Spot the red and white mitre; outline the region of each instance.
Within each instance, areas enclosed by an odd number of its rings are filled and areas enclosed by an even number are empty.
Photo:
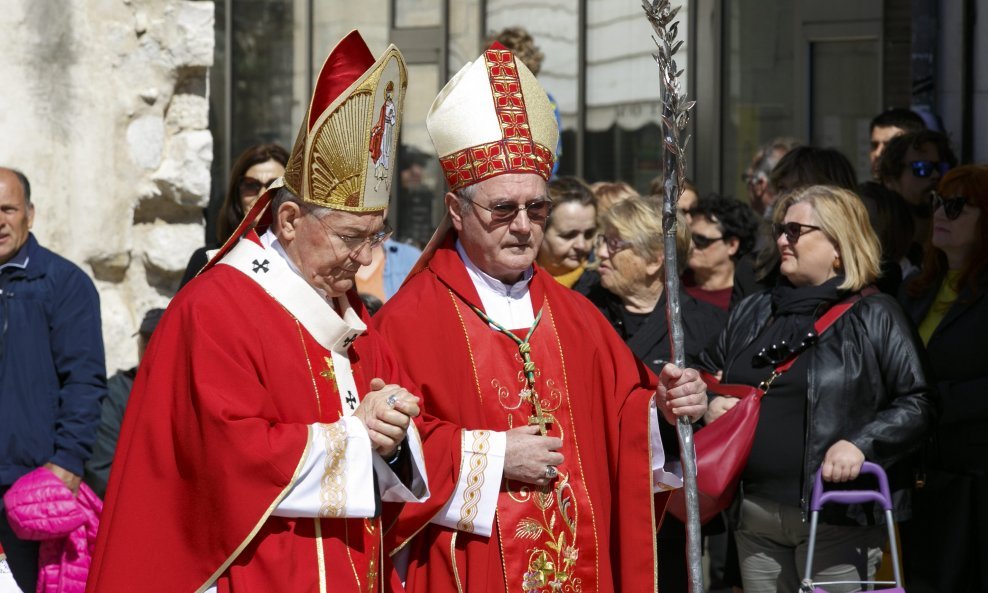
[[[552,172],[559,131],[551,104],[546,93],[530,70],[507,49],[499,43],[495,43],[475,61],[464,66],[447,84],[435,99],[425,122],[432,139],[448,185],[451,192],[505,173],[535,173],[548,180]]]

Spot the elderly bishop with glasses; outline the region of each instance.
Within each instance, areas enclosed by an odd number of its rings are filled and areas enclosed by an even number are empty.
[[[640,363],[593,305],[534,264],[551,208],[546,183],[552,170],[558,131],[550,102],[531,72],[509,51],[497,43],[460,71],[441,91],[426,120],[448,184],[445,219],[403,288],[375,315],[374,322],[420,389],[428,412],[435,417],[424,442],[432,497],[423,505],[407,505],[387,537],[393,551],[407,561],[406,590],[412,593],[468,591],[654,591],[656,579],[655,527],[662,514],[665,497],[654,495],[682,486],[678,462],[663,452],[658,424],[684,416],[698,418],[706,409],[705,386],[695,371],[668,366],[657,377]]]
[[[379,591],[400,585],[382,546],[382,531],[402,504],[428,498],[421,442],[413,420],[419,415],[419,399],[403,387],[411,385],[379,334],[367,327],[368,318],[353,288],[355,271],[371,261],[371,248],[388,237],[383,218],[389,195],[378,186],[371,146],[371,124],[385,102],[393,101],[398,118],[407,85],[403,57],[392,45],[377,61],[355,31],[339,42],[324,64],[284,176],[259,198],[235,233],[203,271],[180,292],[167,309],[143,359],[125,417],[88,588],[89,592]],[[381,149],[394,156],[394,136]]]

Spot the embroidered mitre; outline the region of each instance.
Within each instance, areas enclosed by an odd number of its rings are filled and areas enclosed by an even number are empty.
[[[402,109],[407,87],[407,70],[402,54],[393,44],[376,61],[359,33],[353,30],[338,43],[326,59],[317,78],[310,104],[291,153],[284,177],[285,186],[307,203],[351,212],[378,212],[387,209],[396,162],[397,139],[402,117]]]
[[[451,192],[505,173],[537,173],[548,181],[553,168],[555,147],[559,133],[552,106],[544,90],[529,69],[500,43],[495,43],[475,61],[464,66],[441,91],[431,107],[426,123]]]

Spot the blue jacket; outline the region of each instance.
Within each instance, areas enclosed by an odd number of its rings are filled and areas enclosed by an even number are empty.
[[[413,246],[389,239],[384,246],[386,254],[383,275],[383,285],[386,298],[390,299],[398,290],[408,274],[418,260],[422,252]]]
[[[93,283],[78,266],[39,245],[32,234],[13,258],[0,268],[0,486],[10,485],[19,477],[50,461],[81,477],[84,462],[90,456],[100,418],[100,405],[107,388],[98,294]]]

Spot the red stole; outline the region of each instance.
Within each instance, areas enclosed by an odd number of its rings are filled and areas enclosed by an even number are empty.
[[[598,572],[596,516],[585,486],[578,433],[573,430],[572,409],[564,354],[557,333],[551,304],[545,299],[542,318],[530,340],[531,359],[536,365],[535,385],[543,416],[551,418],[548,435],[562,438],[565,462],[557,468],[560,475],[545,489],[508,481],[499,498],[496,520],[503,551],[508,590],[551,587],[550,583],[579,588],[585,583],[593,583]],[[500,431],[527,425],[536,415],[535,406],[520,393],[527,386],[518,345],[507,336],[492,328],[451,292],[459,315],[463,321],[463,332],[474,362],[477,404],[484,410],[485,428]],[[517,331],[523,339],[528,330],[522,329]],[[515,363],[507,366],[505,360]]]

